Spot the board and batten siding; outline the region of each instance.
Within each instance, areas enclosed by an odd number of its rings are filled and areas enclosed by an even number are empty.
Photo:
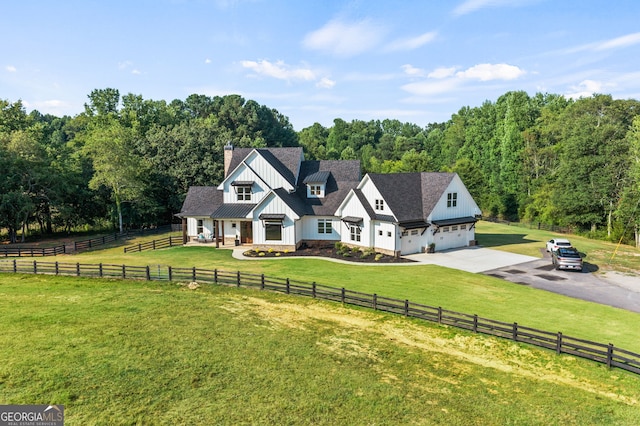
[[[239,166],[223,183],[223,199],[225,204],[244,203],[257,204],[265,197],[269,190],[261,179],[250,169],[245,166]],[[231,184],[235,181],[252,181],[254,182],[251,188],[252,193],[251,200],[247,201],[238,201],[236,190]]]
[[[480,210],[470,194],[459,177],[456,174],[445,191],[443,193],[428,219],[429,221],[438,220],[450,219],[469,216],[473,217],[477,214],[480,214]],[[457,193],[457,207],[447,207],[447,193]]]
[[[387,222],[373,221],[373,234],[372,238],[374,248],[381,249],[394,252],[399,244],[399,239],[397,234],[396,227],[394,224]]]
[[[260,155],[255,152],[245,160],[245,163],[260,176],[269,187],[270,189],[283,188],[289,191],[296,190],[275,168]]]
[[[350,227],[345,223],[341,221],[339,225],[339,232],[341,236],[340,240],[345,243],[366,247],[370,247],[372,241],[371,236],[372,230],[371,221],[366,211],[355,194],[350,194],[349,199],[341,210],[341,217],[345,217],[350,216],[363,218],[363,222],[361,226],[361,242],[353,241],[350,238]]]
[[[253,245],[267,245],[271,244],[277,246],[294,246],[299,239],[296,238],[296,230],[295,221],[298,217],[289,206],[271,192],[261,205],[256,208],[253,213]],[[282,239],[278,241],[270,240],[267,241],[265,237],[265,229],[263,221],[259,219],[261,214],[284,214],[285,217],[282,223]]]
[[[203,220],[203,235],[208,236],[213,235],[214,231],[213,224],[213,219],[204,216],[202,217],[187,217],[187,235],[190,237],[198,237],[197,226],[198,220]]]
[[[333,216],[304,216],[300,221],[301,239],[314,241],[317,240],[332,240],[336,241],[340,239],[340,226],[341,224],[340,219]],[[325,220],[331,220],[331,233],[327,234],[322,234],[318,232],[318,222],[320,219]]]
[[[383,200],[382,196],[378,190],[368,176],[365,176],[366,181],[364,183],[361,188],[361,192],[370,203],[372,208],[375,208],[375,200]],[[385,201],[382,209],[378,210],[375,210],[376,214],[395,216]]]

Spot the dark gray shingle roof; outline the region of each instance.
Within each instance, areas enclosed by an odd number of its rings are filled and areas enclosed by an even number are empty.
[[[223,192],[212,186],[192,186],[189,189],[180,213],[176,215],[179,217],[194,216],[209,216],[223,204]]]
[[[454,173],[424,173],[369,174],[370,178],[396,217],[399,222],[407,222],[425,220],[429,215],[455,175]]]
[[[310,209],[309,214],[321,216],[332,216],[352,188],[356,188],[361,178],[360,167],[360,161],[356,160],[315,160],[313,161],[303,161],[300,168],[299,184],[296,192],[298,196]],[[321,175],[327,175],[325,186],[325,196],[322,198],[308,198],[305,182],[319,182],[309,180]]]

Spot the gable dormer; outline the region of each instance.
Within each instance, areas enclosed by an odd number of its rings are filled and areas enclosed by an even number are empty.
[[[326,193],[326,185],[331,172],[328,171],[318,171],[307,176],[303,181],[306,186],[307,194],[307,198],[324,198]]]

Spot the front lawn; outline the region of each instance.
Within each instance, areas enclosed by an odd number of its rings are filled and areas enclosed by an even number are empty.
[[[312,299],[220,286],[206,286],[193,290],[177,284],[26,275],[1,274],[0,281],[0,399],[3,404],[65,404],[66,425],[121,424],[315,424],[319,425],[420,424],[534,425],[545,424],[579,425],[592,424],[636,425],[640,423],[640,383],[638,376],[591,362],[507,341],[377,312],[359,310]]]

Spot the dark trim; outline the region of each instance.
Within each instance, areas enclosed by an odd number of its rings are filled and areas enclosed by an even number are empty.
[[[363,223],[363,218],[359,217],[347,216],[343,218],[340,220],[348,224],[359,225]]]
[[[284,221],[284,220],[286,216],[285,214],[266,214],[264,213],[259,215],[259,219],[265,221]]]
[[[254,183],[254,181],[233,181],[232,183],[231,181],[231,186],[252,186]]]
[[[409,230],[414,229],[424,228],[428,228],[431,224],[422,220],[423,221],[415,221],[399,222],[398,225],[402,228]]]
[[[448,226],[462,224],[471,223],[475,224],[478,220],[474,217],[468,216],[470,217],[463,217],[450,219],[438,220],[432,220],[432,224],[439,227],[444,226]]]

